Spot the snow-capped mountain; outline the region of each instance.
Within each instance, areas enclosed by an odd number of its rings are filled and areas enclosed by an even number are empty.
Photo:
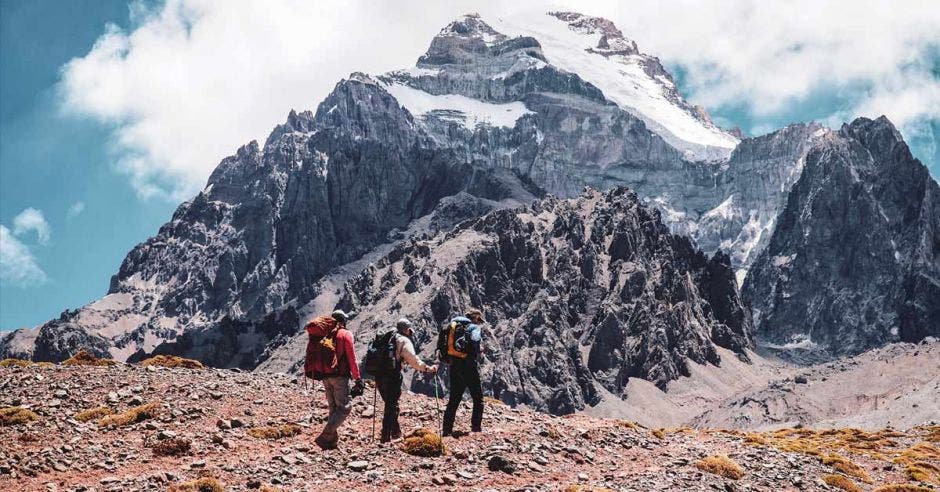
[[[813,123],[792,125],[767,135],[740,140],[711,123],[706,113],[685,101],[657,59],[644,54],[608,20],[571,13],[550,13],[528,17],[485,20],[475,14],[461,17],[443,28],[413,67],[377,75],[356,73],[341,81],[315,111],[291,112],[285,123],[275,127],[263,146],[253,141],[219,164],[202,192],[180,206],[169,223],[127,255],[105,298],[31,330],[19,330],[0,339],[0,353],[57,361],[79,346],[126,360],[157,352],[184,354],[217,366],[286,369],[298,359],[295,343],[300,324],[312,314],[330,310],[341,302],[346,282],[406,242],[446,234],[458,223],[503,208],[520,206],[548,194],[564,198],[579,196],[585,186],[605,190],[626,185],[675,233],[686,235],[709,256],[723,250],[748,295],[758,295],[780,277],[768,274],[765,257],[759,277],[748,278],[748,269],[777,236],[782,217],[812,215],[811,202],[794,202],[793,187],[801,181],[812,151],[846,137]],[[893,291],[905,302],[917,303],[930,288],[938,248],[922,248],[923,257],[906,265],[915,272],[908,290]],[[828,179],[824,171],[814,171],[820,189],[832,182],[851,197],[844,187],[883,187],[872,172],[858,174],[857,184]],[[916,336],[938,334],[929,310],[911,309]],[[920,162],[912,161],[899,187],[919,190],[927,176]],[[530,318],[504,308],[499,331],[528,330]],[[901,237],[903,214],[888,214],[887,222],[868,224],[889,238]],[[733,284],[701,296],[712,311],[737,296]],[[719,331],[705,330],[707,339],[684,332],[679,338],[698,341],[682,353],[703,353]],[[775,340],[778,321],[762,308],[757,320],[766,339]],[[828,260],[821,255],[837,237],[821,235],[820,246],[801,258],[809,265]],[[603,322],[597,311],[579,313],[585,326]],[[486,296],[474,296],[471,290],[466,299],[490,310]],[[666,308],[652,312],[652,327],[669,315]],[[828,317],[813,330],[825,330],[839,319]],[[868,159],[863,152],[849,152],[842,159]],[[653,377],[621,367],[627,377]],[[670,370],[654,379],[678,377],[682,371]],[[924,228],[925,242],[937,237],[934,229]],[[404,311],[392,304],[389,319]]]
[[[703,108],[689,104],[679,92],[671,75],[663,67],[658,58],[640,52],[635,41],[629,39],[609,20],[573,12],[551,12],[547,15],[527,15],[523,17],[494,18],[493,24],[500,31],[511,35],[530,36],[538,40],[545,56],[553,65],[563,70],[574,73],[601,90],[607,99],[643,120],[647,127],[683,153],[689,160],[716,160],[727,158],[739,141],[737,137],[715,125]]]

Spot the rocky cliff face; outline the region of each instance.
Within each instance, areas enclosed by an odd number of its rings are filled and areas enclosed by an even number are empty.
[[[664,387],[671,380],[689,374],[688,361],[719,365],[718,345],[742,354],[753,344],[749,315],[739,299],[728,257],[720,253],[710,259],[693,247],[686,237],[672,235],[659,219],[659,212],[642,205],[634,192],[618,187],[606,193],[590,190],[575,200],[548,198],[523,209],[496,211],[428,240],[406,242],[346,283],[340,306],[360,313],[350,325],[360,342],[367,342],[375,331],[385,331],[400,315],[417,321],[416,342],[422,355],[432,358],[438,330],[452,316],[473,305],[484,309],[487,320],[484,373],[485,386],[498,398],[555,413],[568,413],[597,402],[599,389],[621,396],[629,378],[644,378]],[[413,386],[420,391],[425,381],[413,381]]]
[[[815,348],[832,355],[854,354],[893,341],[915,341],[940,334],[940,188],[922,164],[914,158],[898,132],[885,117],[874,120],[860,118],[830,136],[808,154],[802,175],[794,186],[767,247],[760,254],[744,285],[744,295],[754,310],[754,321],[761,338],[779,346]]]

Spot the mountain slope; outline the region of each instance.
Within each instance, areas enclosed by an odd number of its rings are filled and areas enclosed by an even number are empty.
[[[940,190],[923,164],[914,159],[899,133],[885,117],[874,120],[860,118],[847,125],[809,153],[803,173],[789,195],[771,240],[761,253],[744,284],[743,294],[753,308],[755,325],[761,338],[778,346],[814,347],[831,355],[853,354],[894,341],[915,341],[940,334]]]
[[[634,193],[620,187],[605,193],[590,190],[575,200],[545,199],[523,209],[496,211],[426,241],[415,241],[397,248],[346,284],[340,306],[360,313],[350,326],[362,344],[376,331],[384,331],[401,315],[417,322],[415,341],[422,356],[433,358],[437,327],[468,306],[482,307],[488,320],[483,383],[498,399],[554,413],[569,413],[597,402],[597,384],[614,394],[622,394],[630,378],[643,378],[663,387],[671,380],[689,375],[688,361],[718,365],[721,361],[716,345],[743,354],[753,344],[748,313],[739,299],[727,255],[719,254],[709,260],[685,238],[670,234],[655,211],[642,206]],[[301,334],[297,344],[285,346],[284,354],[273,353],[263,370],[296,370],[295,347],[305,339]],[[415,380],[414,389],[429,390]]]

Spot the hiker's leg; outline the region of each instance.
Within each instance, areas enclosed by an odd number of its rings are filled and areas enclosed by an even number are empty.
[[[450,435],[452,432],[457,410],[462,399],[463,394],[466,388],[462,374],[461,376],[462,368],[455,364],[450,367],[450,394],[443,418],[443,435]]]
[[[381,433],[381,440],[386,441],[388,440],[392,430],[390,417],[391,409],[390,403],[392,398],[391,389],[391,378],[387,377],[377,377],[375,380],[377,390],[383,401],[383,413]]]
[[[401,436],[401,431],[399,423],[400,399],[402,392],[402,378],[399,373],[398,377],[392,378],[391,386],[389,388],[389,402],[386,406],[386,414],[389,419],[389,430],[391,438],[397,438]]]
[[[328,412],[331,415],[335,410],[335,400],[333,394],[333,385],[331,384],[332,378],[325,378],[321,381],[324,387],[324,394],[327,400]]]
[[[349,384],[349,377],[341,376],[331,378],[331,383],[334,402],[334,410],[330,415],[325,427],[322,433],[334,441],[338,438],[338,429],[348,416],[351,411],[351,400],[349,394],[350,389]]]
[[[473,404],[471,420],[471,431],[480,433],[484,408],[483,403],[483,396],[482,387],[480,379],[478,367],[474,366],[468,368],[466,378],[466,382],[471,396]]]

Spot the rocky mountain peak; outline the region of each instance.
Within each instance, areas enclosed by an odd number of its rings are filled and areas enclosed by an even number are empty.
[[[612,21],[604,18],[589,16],[574,12],[549,12],[548,15],[555,17],[562,21],[566,22],[571,29],[580,33],[600,36],[597,43],[596,47],[588,49],[592,52],[606,56],[619,55],[637,55],[639,51],[635,41],[625,38],[623,34]]]

